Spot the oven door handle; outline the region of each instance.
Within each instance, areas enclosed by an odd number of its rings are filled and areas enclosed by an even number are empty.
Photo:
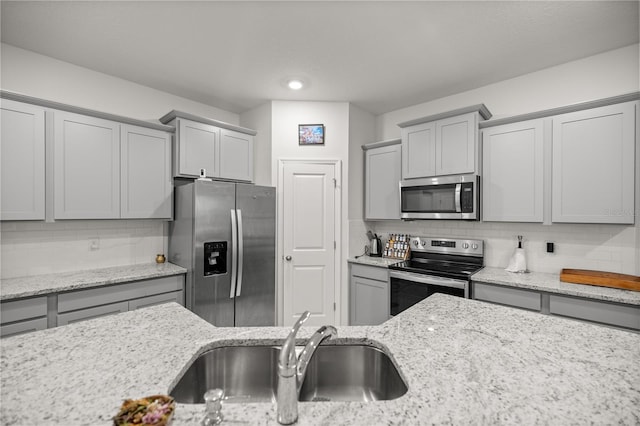
[[[390,278],[396,278],[424,284],[428,284],[461,289],[466,289],[468,283],[467,281],[429,275],[418,274],[409,272],[389,271]]]

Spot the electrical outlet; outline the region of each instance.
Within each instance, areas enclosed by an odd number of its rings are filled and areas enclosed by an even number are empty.
[[[100,239],[96,237],[97,238],[90,238],[89,241],[89,250],[91,251],[95,251],[100,249]]]

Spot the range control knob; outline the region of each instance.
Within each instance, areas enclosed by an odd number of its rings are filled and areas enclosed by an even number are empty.
[[[473,250],[477,250],[479,246],[477,245],[479,244],[473,243],[471,247],[472,247]]]
[[[462,245],[462,248],[466,250],[467,249],[469,248],[469,244],[466,242],[465,241]]]
[[[418,247],[419,241],[420,240],[413,240],[412,242],[414,247]]]

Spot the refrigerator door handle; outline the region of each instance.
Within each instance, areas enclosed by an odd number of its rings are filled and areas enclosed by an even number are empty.
[[[238,240],[236,220],[236,212],[235,208],[230,210],[231,216],[231,223],[232,239],[231,243],[232,251],[231,274],[230,297],[231,299],[235,297],[236,290],[237,272],[237,254]]]
[[[238,234],[237,255],[238,253],[237,262],[237,288],[236,297],[239,297],[241,294],[242,285],[243,269],[243,245],[244,241],[243,232],[243,223],[241,210],[237,208],[237,220]]]

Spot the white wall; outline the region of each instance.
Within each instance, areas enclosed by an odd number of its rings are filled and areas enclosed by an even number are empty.
[[[480,103],[484,103],[493,115],[493,119],[501,118],[583,102],[638,91],[640,82],[639,57],[640,45],[637,44],[564,64],[447,97],[386,113],[376,117],[376,133],[379,140],[400,138],[400,130],[397,124],[405,121]]]
[[[364,221],[364,152],[361,147],[365,144],[375,142],[375,117],[371,114],[353,105],[350,105],[349,124],[349,163],[348,167],[349,181],[349,208],[348,212],[349,226],[349,249],[348,253],[349,257],[364,254],[364,247],[368,242],[366,235],[367,227]]]
[[[143,120],[157,121],[162,116],[174,109],[234,124],[239,124],[239,115],[138,84],[22,49],[3,43],[0,47],[0,87],[4,90],[8,90],[40,98],[95,110]]]
[[[166,222],[131,220],[97,221],[61,221],[53,223],[35,222],[0,222],[0,277],[5,278],[141,263],[153,262],[157,253],[166,253],[167,241]],[[164,114],[175,109],[235,124],[239,123],[239,115],[74,65],[5,44],[0,44],[0,88],[40,98],[138,119],[156,121]],[[89,239],[100,238],[100,250],[89,250]]]
[[[529,269],[535,271],[557,273],[563,268],[578,268],[602,270],[640,275],[640,216],[635,226],[554,224],[550,226],[533,224],[477,223],[450,221],[423,221],[409,222],[391,221],[366,223],[380,234],[399,232],[417,235],[467,237],[485,239],[487,248],[486,265],[505,268],[516,244],[516,235],[524,235]],[[495,119],[633,92],[640,90],[639,45],[633,45],[451,96],[380,115],[376,120],[378,139],[399,138],[400,132],[396,123],[483,102],[493,114]],[[556,254],[548,254],[544,251],[546,241],[556,242]],[[637,207],[640,212],[640,179],[637,178],[636,191]],[[636,176],[640,176],[640,160],[636,166]]]
[[[254,138],[254,182],[258,185],[271,186],[275,186],[275,182],[272,182],[272,120],[271,101],[253,109],[240,114],[240,123],[242,126],[256,130],[257,134]]]

